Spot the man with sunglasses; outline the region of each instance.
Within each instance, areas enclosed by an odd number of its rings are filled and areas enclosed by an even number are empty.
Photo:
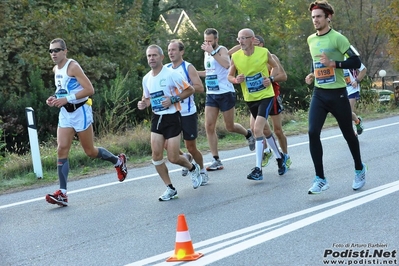
[[[234,122],[236,95],[234,87],[227,78],[230,61],[227,48],[218,44],[218,30],[211,28],[207,28],[204,33],[204,41],[200,48],[204,51],[204,63],[205,71],[198,71],[200,77],[204,77],[206,88],[205,119],[205,125],[208,142],[213,158],[211,165],[207,167],[208,171],[222,170],[224,167],[218,155],[218,137],[216,131],[216,123],[220,112],[222,112],[226,129],[230,132],[234,132],[245,136],[248,142],[249,148],[252,152],[255,148],[255,142],[251,130],[247,130],[240,124]]]
[[[246,28],[239,31],[237,40],[240,44],[242,49],[232,54],[230,69],[228,76],[229,81],[235,84],[240,84],[243,94],[244,99],[248,106],[251,113],[255,120],[254,127],[256,159],[255,166],[247,176],[247,179],[254,180],[263,180],[262,165],[263,151],[264,153],[263,143],[265,136],[269,147],[273,150],[278,164],[278,175],[286,174],[287,168],[286,164],[288,157],[285,153],[280,152],[269,126],[265,128],[270,111],[273,105],[274,97],[274,91],[272,85],[273,82],[283,76],[278,65],[267,48],[256,46],[254,44],[255,37],[254,32],[250,29]],[[269,129],[266,136],[264,134],[264,129]],[[269,74],[269,65],[271,69]]]
[[[57,135],[57,166],[60,185],[60,189],[51,194],[47,194],[45,198],[48,203],[63,206],[68,206],[67,185],[67,180],[69,172],[69,163],[68,156],[75,134],[77,134],[81,145],[88,156],[92,158],[98,158],[113,163],[117,172],[117,177],[120,182],[124,181],[128,173],[126,165],[126,156],[122,153],[117,156],[113,154],[104,148],[94,146],[93,117],[90,96],[94,94],[94,89],[92,84],[80,66],[75,60],[67,58],[67,49],[65,40],[58,38],[51,41],[49,52],[52,60],[56,64],[53,69],[55,80],[56,89],[55,94],[49,97],[45,102],[51,107],[55,107],[60,108]]]

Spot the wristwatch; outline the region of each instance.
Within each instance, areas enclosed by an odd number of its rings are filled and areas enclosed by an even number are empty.
[[[273,76],[269,76],[269,78],[272,84],[274,81],[274,77]]]
[[[214,50],[209,54],[212,56],[214,56],[217,52],[218,51]]]

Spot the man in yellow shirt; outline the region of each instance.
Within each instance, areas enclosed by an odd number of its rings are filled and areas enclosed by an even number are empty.
[[[240,84],[241,86],[245,102],[246,102],[255,121],[254,127],[256,159],[256,165],[246,177],[251,180],[263,180],[262,170],[263,144],[263,140],[265,136],[268,144],[268,145],[274,152],[278,165],[278,171],[279,175],[283,175],[287,170],[286,162],[288,158],[286,154],[280,152],[277,147],[276,142],[270,129],[266,136],[263,132],[266,124],[268,123],[267,119],[273,105],[274,97],[274,91],[272,85],[273,82],[278,80],[281,75],[279,66],[272,56],[268,49],[254,45],[255,33],[250,29],[246,28],[239,31],[237,41],[241,44],[241,49],[232,55],[229,73],[228,80],[234,84]],[[272,68],[270,74],[268,66]]]

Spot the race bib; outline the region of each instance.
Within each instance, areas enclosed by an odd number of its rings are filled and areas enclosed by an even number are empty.
[[[56,91],[55,95],[57,99],[64,98],[67,96],[68,96],[68,91],[64,89],[58,89],[60,90]]]
[[[162,97],[164,96],[164,92],[163,91],[159,91],[150,94],[150,100],[152,109],[154,112],[159,111],[167,110],[169,108],[167,107],[163,107],[162,105],[162,101],[166,98]]]
[[[207,90],[211,91],[215,91],[219,90],[219,86],[218,82],[217,75],[207,75],[205,79],[205,83],[207,88]]]
[[[335,83],[336,79],[335,70],[333,67],[327,67],[323,65],[323,64],[319,62],[315,62],[314,73],[316,80],[318,84],[324,84]]]
[[[344,69],[344,78],[347,85],[347,86],[351,85],[351,80],[349,72],[347,69]]]
[[[248,92],[251,93],[257,92],[262,90],[266,88],[264,87],[263,83],[263,79],[264,79],[261,73],[259,73],[252,76],[249,76],[245,77],[245,83],[248,89]]]

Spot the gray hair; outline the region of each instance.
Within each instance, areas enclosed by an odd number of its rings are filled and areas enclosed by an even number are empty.
[[[161,47],[155,44],[153,44],[149,46],[148,45],[147,50],[151,49],[155,49],[154,48],[158,50],[158,52],[160,55],[164,55],[163,51]]]

